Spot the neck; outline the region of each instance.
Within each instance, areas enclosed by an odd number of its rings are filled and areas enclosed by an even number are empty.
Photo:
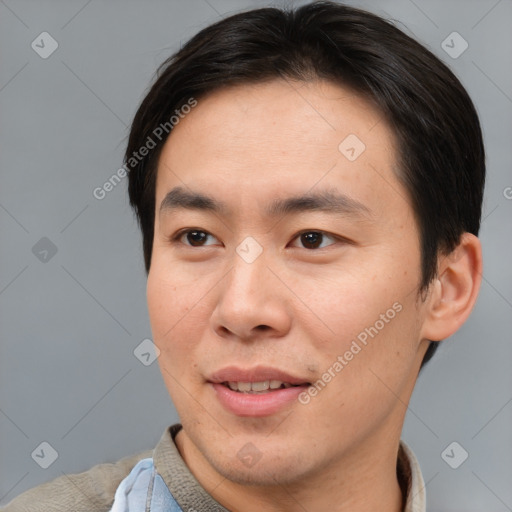
[[[273,486],[245,486],[226,479],[213,468],[197,449],[182,429],[175,439],[179,451],[186,464],[197,480],[219,503],[232,512],[289,512],[299,510],[329,510],[333,512],[402,512],[405,501],[400,488],[396,472],[399,432],[393,442],[389,442],[389,435],[384,439],[369,439],[361,446],[344,455],[342,460],[335,460],[313,474],[303,474],[300,480],[285,484],[278,482]]]

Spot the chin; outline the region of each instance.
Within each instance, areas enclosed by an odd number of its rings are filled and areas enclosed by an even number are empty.
[[[264,453],[260,460],[251,467],[246,467],[238,461],[229,460],[225,461],[211,460],[209,462],[219,474],[230,481],[240,485],[259,486],[264,486],[289,485],[305,478],[304,469],[301,465],[297,463],[297,456],[286,459],[278,458],[274,455],[265,457]]]
[[[318,450],[314,453],[307,453],[308,448],[304,451],[305,440],[300,436],[295,439],[292,431],[282,435],[277,431],[272,432],[267,426],[263,435],[261,431],[261,419],[247,422],[242,432],[232,432],[231,436],[227,435],[225,430],[220,428],[216,425],[201,425],[194,421],[188,422],[186,417],[181,420],[190,440],[194,444],[210,467],[223,477],[232,482],[242,485],[265,486],[286,485],[299,482],[318,471],[321,464],[322,450]]]
[[[262,439],[256,440],[247,435],[245,439],[235,438],[228,441],[223,446],[205,447],[203,454],[209,464],[219,474],[230,481],[241,485],[266,486],[287,485],[302,481],[309,474],[313,474],[318,471],[320,460],[315,463],[314,454],[301,451],[300,447],[301,443],[290,443],[283,439],[266,440]]]

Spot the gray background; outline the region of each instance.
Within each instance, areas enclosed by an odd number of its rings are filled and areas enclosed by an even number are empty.
[[[139,233],[126,198],[126,179],[100,201],[91,194],[121,167],[127,128],[158,64],[201,28],[234,11],[271,4],[264,1],[201,0],[179,1],[48,1],[0,0],[0,47],[2,51],[0,86],[1,173],[0,204],[1,245],[0,253],[0,505],[39,483],[153,447],[166,426],[178,420],[155,363],[145,367],[132,353],[143,339],[151,337],[145,301],[145,279]],[[468,323],[443,346],[420,378],[411,403],[403,435],[419,458],[427,485],[429,511],[512,511],[512,343],[511,212],[511,198],[512,74],[510,65],[512,0],[450,1],[391,0],[349,2],[393,19],[451,66],[469,91],[481,116],[488,153],[488,178],[481,235],[485,260],[484,279],[478,303]],[[470,454],[458,470],[447,466],[440,453],[455,440]],[[48,31],[60,46],[48,59],[42,59],[30,46],[42,31]],[[459,32],[470,46],[461,56],[453,60],[440,45],[453,30]],[[59,453],[49,469],[42,469],[30,455],[45,440]],[[41,261],[31,250],[45,236],[58,250]],[[39,461],[52,454],[48,447]]]

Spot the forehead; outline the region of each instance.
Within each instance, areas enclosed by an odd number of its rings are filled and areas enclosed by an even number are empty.
[[[396,155],[394,135],[380,114],[367,100],[350,90],[326,81],[296,82],[285,80],[275,80],[267,82],[226,87],[198,100],[197,106],[176,125],[167,140],[159,160],[157,179],[157,208],[167,191],[178,185],[215,193],[233,201],[264,200],[271,195],[281,195],[284,190],[297,194],[319,187],[335,188],[361,201],[391,202],[385,195],[399,195],[394,200],[403,202],[406,195],[395,175]]]

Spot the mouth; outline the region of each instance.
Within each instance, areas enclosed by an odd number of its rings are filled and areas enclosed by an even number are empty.
[[[282,389],[287,389],[293,387],[309,386],[311,383],[296,384],[292,384],[288,382],[284,382],[279,380],[264,380],[266,381],[254,382],[245,382],[229,381],[221,382],[220,384],[236,392],[250,394],[264,394]]]
[[[278,412],[297,401],[298,396],[312,384],[303,378],[275,368],[259,366],[251,369],[242,369],[235,367],[228,367],[212,374],[207,382],[213,390],[216,398],[226,411],[237,416],[254,417],[269,416]]]

